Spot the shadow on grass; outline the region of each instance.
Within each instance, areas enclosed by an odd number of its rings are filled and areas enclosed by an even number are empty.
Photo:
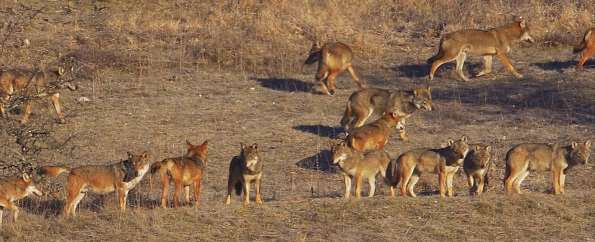
[[[399,65],[394,67],[393,70],[399,73],[400,73],[401,76],[413,78],[417,78],[427,76],[429,72],[429,65],[424,63],[422,64],[407,64]]]
[[[292,127],[295,129],[304,132],[315,134],[321,137],[336,138],[343,132],[343,128],[337,127],[332,127],[324,125],[299,125]]]
[[[312,92],[313,83],[307,82],[301,80],[289,78],[256,78],[256,81],[258,81],[262,87],[268,88],[273,90],[291,92]]]
[[[554,70],[560,72],[564,69],[572,68],[578,63],[574,60],[569,60],[567,61],[553,61],[540,63],[536,63],[530,64],[537,67],[543,70],[547,70],[549,71]]]
[[[528,77],[523,79],[505,78],[491,81],[471,82],[445,89],[434,89],[431,94],[435,100],[455,101],[475,106],[492,105],[500,106],[504,114],[515,114],[523,111],[527,109],[535,109],[535,108],[547,110],[547,114],[555,114],[566,121],[571,121],[592,124],[595,122],[595,99],[591,98],[595,93],[595,89],[591,83],[587,82],[578,82],[567,80],[561,80],[554,78],[546,80]]]
[[[321,150],[320,152],[312,156],[305,158],[301,160],[296,163],[297,166],[304,169],[320,171],[332,173],[336,172],[334,167],[331,162],[331,152],[328,150]]]

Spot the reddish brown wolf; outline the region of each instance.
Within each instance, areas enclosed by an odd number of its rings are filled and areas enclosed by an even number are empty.
[[[595,28],[589,28],[585,33],[582,40],[580,45],[574,49],[574,53],[579,53],[580,51],[580,56],[579,60],[577,64],[577,68],[582,68],[585,63],[595,52],[595,34],[592,34],[595,32]]]
[[[322,46],[319,41],[314,42],[307,58],[304,64],[312,64],[318,61],[318,70],[315,78],[320,82],[323,92],[328,95],[334,95],[336,91],[334,81],[338,74],[346,70],[350,73],[352,78],[357,84],[360,89],[365,87],[365,85],[356,75],[352,65],[353,53],[350,47],[344,43],[338,42],[328,43]],[[325,78],[327,83],[324,83]]]
[[[346,139],[347,143],[354,149],[358,151],[379,150],[384,149],[384,147],[387,143],[394,128],[401,130],[403,129],[402,118],[395,112],[386,112],[381,118],[373,122],[357,128],[352,129]]]
[[[21,177],[15,178],[4,179],[0,180],[0,228],[2,224],[2,217],[4,209],[12,210],[13,217],[13,221],[17,221],[19,213],[19,208],[15,205],[15,201],[19,200],[28,196],[32,194],[39,196],[43,195],[41,191],[36,187],[33,181],[28,174],[24,173]]]
[[[461,79],[465,81],[469,80],[463,73],[463,65],[468,54],[470,55],[483,56],[484,62],[484,69],[476,77],[482,76],[492,72],[492,57],[497,56],[504,66],[517,78],[522,78],[523,76],[517,72],[511,63],[507,55],[510,52],[512,44],[519,41],[525,41],[534,42],[526,22],[522,17],[516,17],[513,23],[494,28],[487,30],[467,29],[445,34],[440,41],[439,50],[437,54],[429,59],[428,62],[431,66],[429,75],[429,79],[433,80],[435,72],[442,64],[456,60],[456,72]]]
[[[194,145],[187,141],[187,152],[183,157],[169,158],[165,159],[162,161],[154,163],[151,167],[151,173],[159,172],[162,184],[161,207],[163,208],[167,207],[168,188],[171,180],[173,180],[175,187],[173,198],[173,207],[179,207],[179,199],[182,188],[184,188],[186,204],[190,204],[190,186],[193,186],[194,192],[194,203],[195,207],[199,207],[200,203],[200,196],[201,182],[207,163],[208,141],[204,141],[201,145]]]
[[[580,164],[587,164],[591,153],[591,141],[588,140],[583,143],[572,142],[569,146],[562,146],[555,144],[526,143],[515,146],[507,153],[506,160],[506,170],[504,182],[505,190],[508,194],[516,193],[521,194],[520,186],[530,171],[552,171],[553,190],[554,194],[560,194],[565,192],[565,173],[567,169]]]
[[[75,216],[78,205],[85,195],[90,191],[102,194],[117,192],[120,209],[125,210],[127,201],[128,192],[134,188],[142,179],[149,170],[150,165],[148,152],[145,152],[140,155],[135,155],[128,152],[128,159],[109,165],[90,165],[74,168],[70,168],[62,166],[50,166],[40,167],[39,174],[41,175],[56,176],[64,172],[69,172],[66,188],[68,194],[64,208],[64,216]]]

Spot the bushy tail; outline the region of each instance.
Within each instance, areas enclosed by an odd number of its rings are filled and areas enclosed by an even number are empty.
[[[443,50],[442,52],[444,39],[441,39],[440,43],[439,44],[439,49],[437,53],[433,56],[428,59],[427,59],[426,63],[429,64],[431,64],[436,60],[443,57],[444,55]]]
[[[352,114],[351,101],[348,101],[346,107],[344,114],[340,122],[341,126],[342,127],[346,128],[348,124],[352,117]],[[345,130],[346,132],[348,131],[346,130]]]
[[[510,166],[508,160],[509,160],[510,152],[511,151],[509,151],[506,156],[505,161],[505,174],[503,180],[504,189],[506,190],[506,179],[511,175],[510,172]]]
[[[582,51],[586,48],[586,44],[587,44],[589,39],[590,39],[592,33],[593,32],[589,29],[584,35],[583,39],[579,45],[573,49],[573,53],[578,53]]]
[[[162,166],[162,161],[158,161],[154,163],[153,163],[150,168],[151,175],[152,174],[153,174],[160,170]]]
[[[37,171],[38,175],[43,177],[44,176],[55,177],[65,172],[70,172],[71,168],[63,166],[41,166]]]
[[[162,160],[164,161],[158,161],[153,163],[150,168],[149,185],[149,191],[152,192],[153,188],[153,175],[165,167],[164,164],[166,160]]]
[[[488,189],[489,185],[489,175],[488,175],[492,165],[492,161],[489,161],[488,166],[484,175],[484,191],[486,191]]]
[[[240,195],[241,195],[242,190],[242,186],[241,181],[240,183],[239,181],[235,183],[234,186],[235,194],[239,196]]]
[[[305,59],[304,65],[309,65],[314,63],[320,60],[322,51],[311,52],[310,54],[306,60]]]
[[[395,186],[397,185],[399,180],[398,163],[398,159],[394,159],[390,161],[388,166],[387,167],[385,179],[386,184],[391,186]]]

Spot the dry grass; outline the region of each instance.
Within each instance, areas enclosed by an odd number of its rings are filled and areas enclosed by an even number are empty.
[[[127,151],[151,150],[154,161],[182,154],[185,141],[210,140],[210,161],[204,181],[201,209],[154,209],[158,198],[159,179],[145,179],[130,197],[130,209],[121,214],[115,207],[114,195],[85,197],[78,218],[68,220],[59,216],[64,194],[22,201],[23,217],[16,223],[6,222],[0,233],[1,240],[16,241],[122,240],[127,241],[235,240],[318,241],[392,240],[593,240],[594,183],[591,165],[574,169],[568,174],[566,196],[550,196],[549,174],[531,174],[524,185],[527,195],[510,197],[502,195],[503,155],[514,144],[522,142],[562,142],[589,138],[595,141],[595,70],[592,64],[580,73],[568,68],[573,62],[570,47],[593,21],[594,6],[588,1],[306,1],[151,1],[142,7],[131,1],[36,2],[7,2],[0,7],[0,36],[6,36],[0,47],[0,64],[8,66],[40,66],[61,63],[69,67],[81,90],[63,93],[68,122],[54,126],[52,113],[42,109],[33,115],[30,127],[51,130],[46,137],[27,144],[40,149],[23,157],[12,130],[21,130],[13,113],[9,120],[0,120],[0,160],[10,162],[25,160],[37,164],[103,164],[123,158]],[[508,22],[512,14],[526,16],[540,44],[527,48],[515,48],[510,58],[526,79],[515,80],[496,63],[494,75],[464,83],[454,80],[443,68],[433,86],[436,111],[416,114],[407,125],[412,141],[406,144],[393,137],[386,149],[393,157],[411,148],[440,146],[447,138],[467,134],[474,143],[492,144],[497,156],[490,192],[479,198],[469,197],[463,175],[455,178],[456,198],[442,199],[436,198],[436,179],[432,176],[422,178],[418,186],[420,198],[388,198],[384,184],[375,198],[343,202],[341,178],[328,163],[327,141],[341,131],[337,127],[346,99],[355,88],[349,77],[340,77],[338,95],[332,98],[305,92],[313,75],[312,68],[300,69],[312,38],[344,41],[355,47],[357,71],[372,85],[406,89],[425,82],[425,59],[433,54],[440,34],[461,28],[488,28]],[[239,142],[259,142],[265,156],[264,205],[242,208],[237,196],[230,207],[223,206],[228,162],[239,151]],[[473,57],[465,68],[477,72]],[[80,104],[75,99],[88,96],[92,101]],[[51,182],[63,184],[64,177]],[[32,44],[23,45],[25,38]]]

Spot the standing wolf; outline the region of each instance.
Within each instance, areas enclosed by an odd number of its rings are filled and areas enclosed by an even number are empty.
[[[491,165],[492,154],[491,150],[492,150],[491,146],[487,145],[476,145],[474,149],[469,152],[465,159],[463,164],[463,168],[467,176],[469,188],[470,188],[470,194],[480,195],[484,190],[485,185],[488,185],[489,181],[489,175],[488,175]]]
[[[355,182],[355,195],[356,199],[361,198],[362,179],[367,179],[370,187],[368,197],[373,197],[375,192],[376,184],[376,177],[379,172],[382,177],[386,178],[386,171],[390,158],[389,154],[383,150],[375,150],[367,152],[361,152],[354,149],[349,146],[344,141],[337,144],[331,144],[331,149],[332,163],[338,165],[344,177],[345,190],[344,197],[347,200],[351,194],[351,184]]]
[[[511,194],[514,192],[521,194],[520,186],[530,171],[552,171],[552,176],[553,190],[554,194],[561,194],[565,192],[565,173],[567,169],[580,164],[586,164],[591,154],[591,141],[588,140],[583,143],[572,142],[569,146],[562,146],[555,144],[526,143],[518,145],[509,150],[506,156],[506,167],[504,183],[506,193]]]
[[[462,166],[465,158],[469,151],[469,147],[467,137],[463,136],[460,140],[454,141],[449,138],[447,147],[435,149],[420,148],[411,150],[404,153],[399,156],[396,162],[391,162],[391,170],[392,178],[390,179],[391,191],[400,183],[400,187],[401,195],[406,196],[416,197],[414,190],[415,185],[419,179],[420,175],[428,173],[438,174],[439,180],[439,192],[441,197],[447,196],[451,197],[454,195],[453,190],[453,179],[460,166]]]
[[[261,191],[261,183],[263,167],[263,161],[256,143],[249,146],[241,143],[241,148],[240,155],[235,157],[231,160],[229,170],[227,194],[225,204],[229,205],[231,202],[231,195],[234,188],[238,196],[242,191],[243,197],[243,205],[247,206],[249,203],[250,186],[253,182],[255,186],[256,196],[255,200],[257,204],[262,204]]]
[[[66,203],[64,207],[64,216],[75,216],[78,205],[85,195],[90,191],[101,194],[116,192],[121,210],[125,210],[129,191],[133,189],[143,178],[150,168],[149,156],[147,152],[137,155],[128,152],[128,159],[108,165],[87,165],[75,168],[70,168],[62,166],[48,166],[40,167],[39,174],[54,177],[64,172],[69,173],[66,186],[67,194]]]
[[[31,178],[28,174],[24,173],[21,177],[15,178],[4,179],[0,180],[0,227],[2,224],[2,217],[4,209],[12,210],[13,217],[13,221],[17,221],[19,213],[19,209],[14,202],[18,200],[33,194],[41,197],[42,193],[37,187]]]
[[[161,205],[162,208],[167,208],[167,203],[168,191],[170,185],[170,181],[173,181],[175,187],[173,199],[173,207],[179,207],[179,197],[183,187],[184,189],[186,204],[190,204],[190,186],[193,186],[194,191],[195,207],[199,207],[200,201],[200,193],[202,177],[203,177],[207,163],[208,145],[208,141],[204,141],[201,145],[194,145],[187,140],[187,151],[185,155],[181,157],[167,158],[159,162],[154,163],[151,167],[151,173],[159,172],[162,184]]]

